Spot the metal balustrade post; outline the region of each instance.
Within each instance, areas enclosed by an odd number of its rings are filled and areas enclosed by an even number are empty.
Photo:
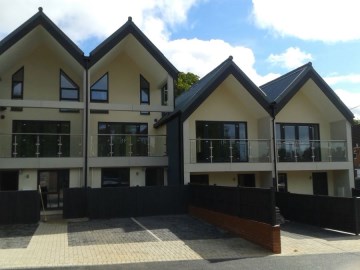
[[[113,141],[113,135],[110,135],[110,145],[109,143],[110,147],[110,156],[112,157],[114,152],[113,151],[113,144],[114,146]]]
[[[314,142],[311,142],[312,159],[314,163],[315,161],[315,149]]]
[[[130,134],[129,138],[130,136],[129,150],[129,156],[131,157],[133,152],[132,151],[132,147],[133,143],[132,142],[133,138]]]
[[[230,163],[232,163],[233,159],[233,155],[232,151],[233,149],[232,144],[230,139],[229,143],[230,142],[229,144],[230,156],[229,155],[230,159]]]
[[[61,153],[62,148],[62,139],[61,135],[59,135],[58,140],[58,153],[57,153],[59,158],[60,156],[61,158],[62,152]]]
[[[36,145],[35,143],[36,147],[36,154],[35,152],[36,157],[39,157],[40,153],[39,151],[40,143],[40,138],[38,134],[37,136]]]
[[[148,151],[147,151],[148,153],[148,157],[152,156],[151,155],[150,150],[151,138],[153,137],[149,136],[147,138],[147,145]],[[155,143],[155,150],[156,148],[156,141]]]
[[[295,156],[294,154],[295,159],[295,162],[298,162],[298,152],[299,142],[298,141],[294,141],[294,148]]]
[[[210,160],[211,164],[213,160],[213,151],[212,140],[210,140]]]

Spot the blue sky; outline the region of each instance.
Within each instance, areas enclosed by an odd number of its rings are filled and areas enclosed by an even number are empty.
[[[46,14],[87,54],[112,33],[125,23],[129,15],[135,23],[156,45],[180,71],[189,71],[203,76],[224,60],[231,54],[239,66],[256,84],[260,85],[310,61],[314,67],[360,120],[360,17],[358,13],[360,6],[359,0],[270,0],[138,0],[134,1],[110,0],[0,0],[0,40],[37,12],[37,7],[42,6]]]

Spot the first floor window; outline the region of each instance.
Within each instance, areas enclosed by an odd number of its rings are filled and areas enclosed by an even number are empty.
[[[196,142],[197,162],[244,162],[248,161],[247,126],[245,122],[233,122],[211,121],[196,121]]]
[[[4,171],[0,171],[0,191],[17,191],[18,189],[19,179],[19,171],[15,170],[15,171],[10,170],[6,170]]]
[[[148,127],[147,123],[135,123],[113,122],[98,122],[98,156],[148,156]]]
[[[101,182],[101,186],[102,188],[111,187],[129,187],[130,185],[130,168],[102,168],[101,173],[102,171]]]
[[[13,120],[12,156],[17,157],[69,157],[70,153],[70,122],[66,121],[43,121],[21,120]]]
[[[168,87],[166,83],[161,89],[161,104],[165,106],[166,105],[168,105]]]
[[[307,124],[285,123],[277,123],[276,126],[276,135],[278,147],[278,153],[279,161],[290,162],[299,161],[297,162],[321,161],[320,151],[320,147],[319,124]]]

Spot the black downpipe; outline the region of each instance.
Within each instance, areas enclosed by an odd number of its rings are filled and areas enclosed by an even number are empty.
[[[277,162],[276,140],[275,127],[276,129],[275,122],[275,115],[276,103],[275,101],[270,104],[270,105],[272,117],[272,133],[273,141],[272,139],[273,145],[273,155],[274,163],[273,161],[274,167],[274,174],[273,185],[275,189],[275,191],[278,191],[278,181]]]
[[[85,58],[85,62],[86,76],[85,80],[86,84],[85,91],[85,100],[86,98],[85,107],[85,144],[84,142],[85,148],[85,154],[84,152],[85,158],[85,169],[84,173],[85,179],[84,187],[85,189],[87,188],[88,168],[88,123],[89,115],[88,108],[89,110],[88,93],[88,74],[89,58]]]

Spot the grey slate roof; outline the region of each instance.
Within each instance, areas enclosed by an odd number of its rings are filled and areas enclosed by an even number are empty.
[[[89,67],[93,66],[97,62],[112,49],[123,39],[128,35],[132,34],[146,49],[162,66],[174,79],[177,78],[178,71],[163,54],[144,34],[134,23],[131,17],[129,17],[127,22],[110,36],[100,44],[92,51],[90,53],[90,60]]]
[[[282,109],[309,79],[312,79],[317,85],[320,89],[334,105],[344,116],[348,121],[352,122],[354,115],[348,108],[340,99],[331,88],[315,70],[310,62],[280,77],[261,86],[260,87],[265,93],[271,101],[275,106],[274,110],[275,114],[279,113]]]
[[[0,55],[6,51],[39,25],[40,25],[62,45],[82,66],[85,66],[84,54],[80,48],[46,16],[41,8],[39,8],[39,11],[29,19],[7,36],[0,41]]]
[[[270,112],[269,101],[265,95],[246,75],[233,61],[231,56],[223,62],[200,80],[175,100],[175,110],[158,121],[154,126],[157,127],[162,125],[169,121],[174,117],[181,114],[181,120],[184,122],[199,105],[231,74],[241,83],[266,111]]]

